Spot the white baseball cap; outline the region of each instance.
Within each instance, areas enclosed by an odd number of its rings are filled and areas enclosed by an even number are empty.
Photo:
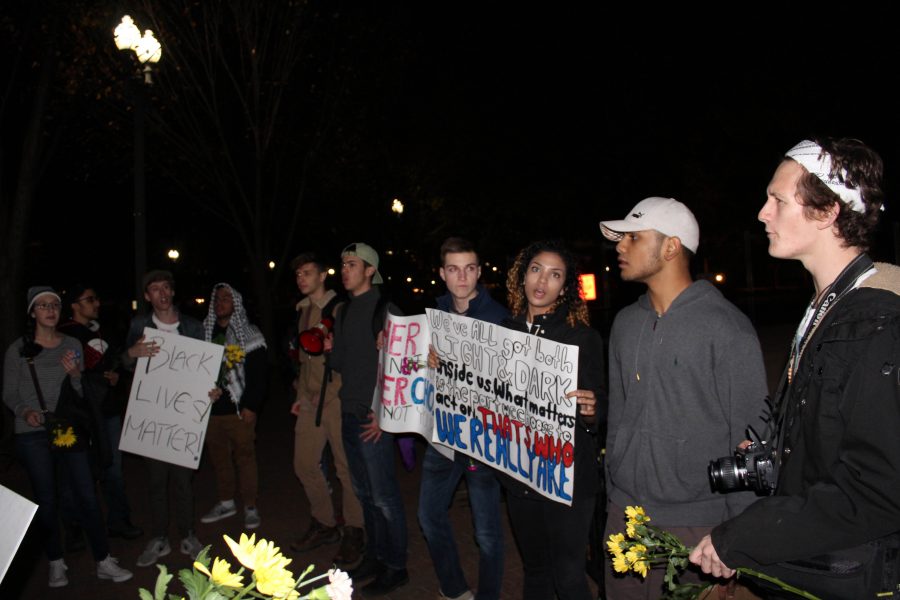
[[[647,230],[655,230],[669,237],[678,237],[684,247],[695,253],[699,244],[699,226],[692,212],[682,203],[672,198],[648,197],[637,204],[623,220],[600,221],[600,227],[603,234],[609,240],[618,242],[622,239],[624,233]]]

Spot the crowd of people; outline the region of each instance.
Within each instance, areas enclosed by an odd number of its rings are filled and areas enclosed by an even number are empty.
[[[900,272],[893,265],[873,262],[866,253],[883,207],[881,158],[858,140],[804,141],[788,151],[771,179],[760,215],[773,257],[800,261],[813,278],[815,294],[793,340],[790,358],[778,388],[769,398],[759,341],[749,319],[706,280],[692,280],[690,264],[701,240],[699,223],[687,205],[667,197],[644,198],[624,218],[601,221],[601,234],[616,243],[621,279],[646,285],[646,293],[615,316],[608,345],[590,324],[574,254],[560,240],[535,241],[521,250],[508,270],[506,308],[480,284],[481,260],[473,243],[454,236],[441,245],[439,274],[448,289],[435,308],[578,347],[577,388],[568,394],[575,404],[574,496],[570,505],[550,500],[513,478],[460,452],[450,457],[429,445],[423,458],[417,514],[444,600],[500,599],[504,580],[503,498],[523,567],[523,599],[591,599],[584,563],[592,531],[605,528],[607,535],[623,531],[625,507],[641,506],[656,524],[694,548],[680,582],[708,583],[737,598],[776,595],[777,589],[731,582],[737,568],[753,568],[830,598],[864,598],[900,587],[900,355]],[[137,539],[145,533],[132,522],[118,448],[129,376],[138,358],[155,356],[161,348],[143,333],[149,327],[241,350],[237,367],[222,368],[210,393],[211,411],[204,445],[215,475],[217,503],[199,518],[205,524],[235,516],[241,507],[245,529],[259,527],[255,420],[267,394],[266,339],[248,319],[241,294],[228,283],[215,284],[203,323],[179,311],[174,301],[175,281],[167,271],[150,271],[142,283],[149,310],[133,318],[122,351],[115,351],[99,329],[97,288],[78,284],[61,293],[44,285],[27,290],[28,331],[6,350],[2,399],[15,416],[15,449],[31,480],[53,588],[67,585],[61,527],[87,535],[100,578],[120,582],[133,576],[109,555],[108,535]],[[402,312],[382,291],[378,252],[366,243],[352,243],[340,252],[343,293],[328,289],[325,259],[309,251],[291,263],[298,287],[295,399],[289,411],[296,417],[293,465],[310,505],[310,525],[290,546],[296,553],[334,544],[334,564],[346,568],[365,597],[383,596],[409,583],[407,517],[396,474],[395,435],[382,430],[372,408],[384,316]],[[136,566],[148,567],[170,552],[170,484],[181,553],[195,557],[202,547],[196,533],[191,469],[146,457],[151,493],[149,538]],[[710,489],[709,460],[748,447],[748,427],[764,434],[767,450],[754,458],[772,470],[756,472],[754,461],[729,493]],[[467,488],[479,558],[476,586],[465,575],[447,511],[463,478]],[[600,573],[600,595],[611,599],[658,598],[664,593],[666,569],[652,568],[646,578],[614,573],[608,564]],[[343,487],[341,508],[334,507],[325,471],[332,471]],[[433,351],[427,360],[432,369],[441,361]],[[80,444],[81,432],[90,432],[91,444]]]

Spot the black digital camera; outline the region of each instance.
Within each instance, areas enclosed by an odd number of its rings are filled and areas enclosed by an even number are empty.
[[[723,493],[735,491],[751,490],[761,496],[773,495],[776,487],[778,476],[776,451],[769,442],[761,440],[752,427],[748,427],[747,432],[748,438],[751,442],[748,447],[736,449],[733,455],[709,461],[708,473],[711,491]]]

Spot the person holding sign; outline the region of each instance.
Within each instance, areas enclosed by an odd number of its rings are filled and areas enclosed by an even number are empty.
[[[63,410],[63,403],[79,405],[82,394],[82,347],[79,341],[56,331],[61,309],[60,296],[49,286],[37,286],[29,289],[27,296],[27,313],[29,318],[25,335],[11,344],[4,355],[3,401],[15,415],[15,444],[17,455],[28,473],[38,506],[35,524],[43,537],[49,564],[49,587],[62,587],[68,584],[60,536],[59,517],[57,513],[57,486],[64,479],[73,497],[78,521],[86,533],[97,565],[97,577],[121,583],[132,578],[132,573],[118,566],[116,559],[110,556],[107,535],[84,439],[87,433],[74,418],[56,422],[56,428],[47,423],[50,417],[67,417],[73,413]]]
[[[244,528],[255,529],[262,523],[256,505],[258,486],[258,473],[255,448],[256,432],[256,417],[266,392],[267,373],[265,339],[258,328],[249,323],[241,294],[225,282],[214,285],[210,306],[204,323],[205,341],[224,345],[225,349],[216,387],[209,393],[212,403],[205,441],[216,477],[217,490],[220,500],[200,520],[204,523],[211,523],[233,516],[237,511],[234,499],[236,486],[234,472],[236,466],[244,509]]]
[[[192,485],[193,469],[150,458],[145,458],[150,477],[150,499],[153,537],[137,561],[137,566],[149,566],[171,551],[168,539],[169,516],[168,507],[168,487],[170,480],[175,488],[176,522],[182,538],[180,546],[181,552],[194,558],[203,548],[194,531],[194,505]],[[169,271],[156,270],[146,273],[143,279],[144,297],[152,308],[148,313],[132,318],[126,342],[128,349],[122,362],[133,369],[138,357],[154,357],[161,349],[152,341],[146,341],[143,332],[148,327],[200,340],[204,337],[203,325],[196,319],[180,313],[174,304],[174,278]]]
[[[500,489],[495,470],[460,453],[450,460],[428,445],[423,462],[418,515],[440,585],[441,597],[448,600],[471,600],[472,596],[462,570],[448,514],[448,508],[461,478],[465,476],[480,555],[477,598],[481,600],[495,600],[499,598],[502,580],[504,551],[500,512]],[[437,299],[437,309],[497,324],[507,318],[509,312],[493,299],[485,288],[478,283],[481,273],[480,259],[470,241],[453,236],[442,243],[440,275],[449,292]],[[437,357],[435,353],[433,359],[429,357],[430,367],[437,367]]]
[[[383,326],[385,312],[389,307],[378,286],[384,281],[378,271],[379,257],[372,247],[361,242],[347,245],[342,252],[341,280],[351,298],[337,315],[330,364],[343,377],[339,394],[342,412],[342,436],[354,491],[362,506],[367,540],[364,560],[350,573],[355,582],[375,576],[373,581],[362,588],[363,595],[374,596],[386,594],[408,582],[407,561],[407,530],[404,506],[396,476],[393,434],[382,432],[371,408],[377,377],[378,354],[376,336]],[[398,308],[391,306],[391,313],[398,314]]]
[[[508,302],[513,317],[503,323],[509,328],[579,347],[577,389],[565,395],[578,405],[575,428],[574,489],[571,506],[545,498],[527,486],[504,475],[502,481],[507,490],[508,511],[522,560],[524,573],[523,596],[524,600],[545,600],[555,596],[561,600],[589,600],[591,596],[584,567],[589,531],[600,486],[596,434],[606,417],[603,341],[599,333],[590,327],[587,307],[580,294],[580,283],[574,257],[559,241],[542,241],[531,244],[518,254],[507,278]]]
[[[645,283],[648,292],[617,314],[610,334],[610,407],[606,459],[609,504],[606,535],[623,531],[625,506],[641,505],[657,524],[691,546],[716,525],[756,500],[752,493],[712,494],[706,473],[709,460],[730,452],[744,439],[747,425],[762,433],[766,378],[759,344],[750,320],[708,281],[692,281],[689,262],[699,244],[699,225],[688,207],[673,198],[650,197],[637,204],[623,220],[600,222],[603,235],[615,242],[622,280]],[[663,591],[665,569],[651,569],[647,579],[610,573],[605,579],[607,596],[611,598],[658,598]],[[683,582],[699,582],[697,571],[688,571],[678,577]]]

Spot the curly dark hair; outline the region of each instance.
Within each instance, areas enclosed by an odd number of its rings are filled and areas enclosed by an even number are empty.
[[[868,249],[879,219],[879,213],[884,200],[882,187],[883,165],[881,157],[861,141],[847,138],[843,139],[822,138],[814,140],[831,158],[831,176],[859,189],[865,209],[863,213],[854,210],[816,176],[805,170],[798,182],[797,187],[807,219],[816,219],[829,210],[837,203],[841,209],[835,223],[844,246],[859,247],[864,251]]]
[[[535,256],[543,252],[548,252],[556,254],[562,259],[566,269],[565,279],[562,293],[553,306],[551,312],[562,306],[568,308],[567,321],[572,328],[579,322],[589,326],[590,322],[587,306],[581,295],[581,285],[578,268],[574,256],[562,242],[557,240],[536,241],[519,252],[507,277],[508,305],[513,316],[517,317],[526,314],[528,304],[524,289],[524,281],[527,268]]]

